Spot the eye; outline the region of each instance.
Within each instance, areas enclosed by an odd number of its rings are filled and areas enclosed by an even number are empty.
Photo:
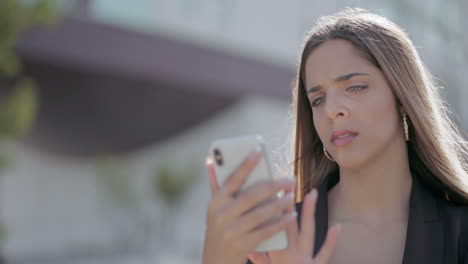
[[[351,86],[346,89],[347,91],[354,92],[366,89],[367,87],[368,89],[368,85],[353,85],[355,86]],[[323,98],[325,97],[319,97],[312,101],[311,106],[314,107],[321,105],[325,99]]]
[[[346,89],[348,91],[356,91],[365,89],[369,86],[365,85],[354,85],[356,86],[351,86]]]
[[[311,107],[315,107],[320,105],[324,100],[324,98],[322,97],[320,97],[314,100],[313,101],[311,105],[313,106]]]

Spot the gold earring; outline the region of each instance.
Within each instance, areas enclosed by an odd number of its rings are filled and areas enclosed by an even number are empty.
[[[408,126],[406,117],[406,113],[403,113],[403,121],[405,136],[406,141],[409,141],[409,137]]]
[[[324,146],[323,145],[323,150],[325,155],[329,160],[334,161],[335,161],[327,152]]]

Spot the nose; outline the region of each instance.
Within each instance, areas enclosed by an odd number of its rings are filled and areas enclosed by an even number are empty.
[[[327,116],[332,120],[343,118],[346,118],[349,114],[349,112],[347,108],[344,103],[344,100],[339,96],[331,94],[330,93],[325,101],[325,105]]]

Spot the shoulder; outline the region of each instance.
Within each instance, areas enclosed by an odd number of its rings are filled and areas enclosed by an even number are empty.
[[[456,226],[461,231],[468,231],[468,204],[459,204],[443,199],[437,199],[439,204],[440,216],[443,220],[448,221]]]
[[[450,240],[453,246],[457,248],[459,258],[468,260],[468,205],[464,205],[458,204],[442,199],[438,199],[440,217],[442,221],[444,226],[445,234],[446,239]]]

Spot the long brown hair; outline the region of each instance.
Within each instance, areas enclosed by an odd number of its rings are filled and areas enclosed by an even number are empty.
[[[295,120],[294,129],[292,136],[294,158],[293,162],[294,174],[297,178],[296,198],[299,202],[305,194],[321,183],[327,175],[338,170],[338,164],[327,159],[323,152],[323,145],[314,127],[311,108],[305,91],[304,80],[304,69],[307,58],[317,46],[329,39],[341,38],[349,41],[360,50],[365,58],[382,71],[390,85],[396,98],[407,113],[410,139],[407,144],[410,169],[428,189],[438,196],[444,197],[457,203],[468,204],[468,187],[467,170],[468,144],[450,117],[448,107],[442,100],[438,92],[438,87],[434,79],[424,66],[413,44],[405,32],[398,26],[385,18],[362,9],[348,8],[333,15],[320,18],[317,24],[310,32],[305,40],[296,73],[296,77],[292,88],[293,94],[290,112]]]

